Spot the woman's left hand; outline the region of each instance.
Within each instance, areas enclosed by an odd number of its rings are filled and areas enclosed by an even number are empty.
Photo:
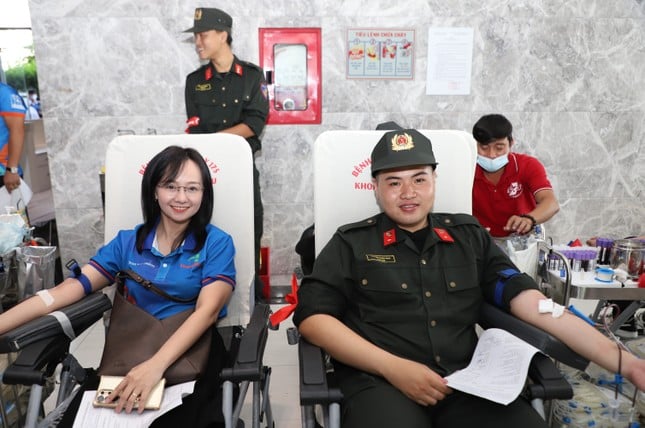
[[[155,385],[159,382],[166,368],[158,366],[152,359],[150,359],[132,368],[112,393],[109,397],[118,397],[115,410],[119,414],[124,408],[126,413],[130,413],[135,408],[135,404],[137,404],[138,413],[142,413],[146,402],[150,393]]]

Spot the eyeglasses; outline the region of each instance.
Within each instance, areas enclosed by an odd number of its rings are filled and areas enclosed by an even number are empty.
[[[186,194],[190,196],[196,195],[202,192],[203,188],[198,185],[181,186],[171,183],[160,185],[158,187],[169,193],[173,195],[177,194],[182,188]]]

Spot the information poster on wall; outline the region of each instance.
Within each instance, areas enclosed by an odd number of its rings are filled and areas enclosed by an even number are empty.
[[[414,65],[415,31],[407,29],[349,29],[347,36],[347,78],[388,79],[413,79]]]
[[[426,94],[431,95],[470,95],[473,42],[473,29],[464,27],[433,27],[429,29],[428,44],[428,61]]]

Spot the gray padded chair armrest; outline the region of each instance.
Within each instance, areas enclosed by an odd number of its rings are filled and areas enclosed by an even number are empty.
[[[62,327],[57,319],[50,315],[45,315],[22,325],[6,333],[0,337],[0,353],[17,352],[32,344],[48,338],[61,336],[66,337]],[[111,302],[107,295],[101,292],[97,292],[89,295],[75,303],[60,309],[59,311],[66,315],[76,336],[77,336],[92,325],[97,321],[102,318],[104,312],[111,309]]]
[[[248,325],[240,339],[239,347],[236,351],[236,355],[233,355],[233,362],[232,366],[222,370],[222,379],[237,382],[244,380],[250,380],[252,381],[261,380],[264,375],[263,368],[263,357],[268,334],[268,330],[270,307],[264,304],[259,304],[255,306]]]
[[[1,380],[7,384],[44,385],[46,378],[52,374],[57,364],[67,356],[70,343],[72,339],[66,335],[62,326],[54,316],[46,315],[31,321],[4,334],[0,339],[0,353],[19,352],[17,359],[5,369]],[[67,318],[75,336],[77,336],[102,318],[104,312],[111,309],[111,301],[105,294],[98,292],[87,296],[81,300],[60,310]]]
[[[44,338],[23,348],[15,361],[6,368],[2,374],[2,383],[13,385],[44,385],[46,381],[47,377],[51,376],[57,364],[67,355],[70,341],[67,337],[62,335]]]
[[[338,388],[330,387],[328,383],[324,353],[322,349],[306,341],[304,338],[300,337],[298,344],[300,375],[300,401],[301,405],[327,404],[342,401],[342,393]]]
[[[557,399],[569,399],[573,397],[573,389],[572,387],[557,368],[554,362],[548,357],[541,353],[536,353],[531,362],[528,377],[533,381],[527,387],[527,392],[529,399],[540,399],[544,400]]]

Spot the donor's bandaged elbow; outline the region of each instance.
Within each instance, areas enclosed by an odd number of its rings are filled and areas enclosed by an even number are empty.
[[[560,305],[556,303],[551,299],[543,299],[539,301],[538,308],[538,312],[542,314],[545,313],[551,313],[554,318],[558,318],[562,316],[565,310],[564,306]],[[591,319],[576,308],[572,305],[567,306],[567,310],[592,326],[595,326],[595,323]]]

